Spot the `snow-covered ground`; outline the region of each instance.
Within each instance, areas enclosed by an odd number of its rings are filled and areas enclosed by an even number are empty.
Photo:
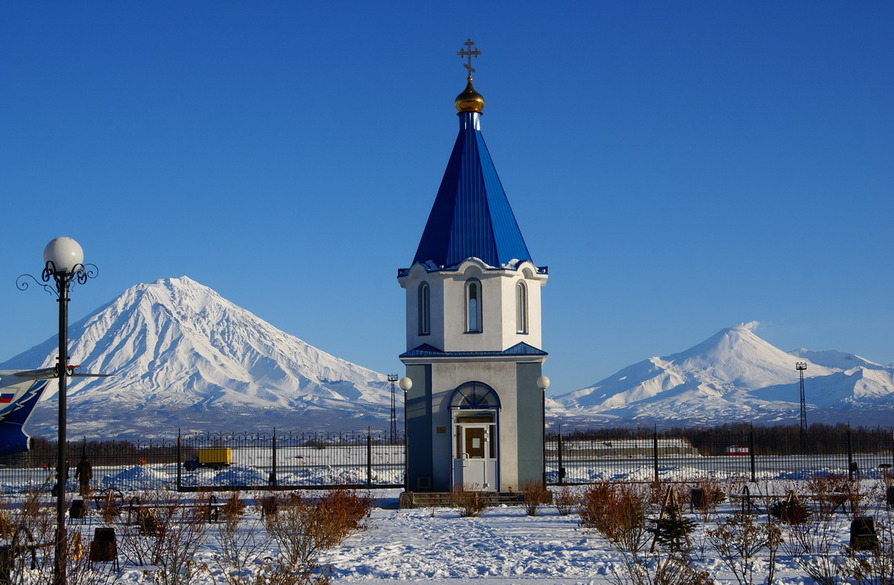
[[[380,490],[370,493],[376,503],[364,529],[351,535],[340,545],[323,552],[318,559],[321,565],[331,567],[333,584],[371,585],[431,583],[441,585],[578,584],[595,585],[632,583],[626,568],[631,556],[615,548],[596,531],[581,526],[578,513],[561,514],[556,506],[542,506],[535,517],[527,515],[524,506],[487,507],[479,517],[463,517],[458,508],[397,509],[399,490]],[[691,537],[691,558],[693,567],[706,572],[716,584],[741,583],[706,535],[739,508],[739,500],[729,499],[711,514],[692,512],[685,506],[685,516],[697,522]],[[210,523],[194,559],[205,568],[191,581],[199,585],[224,583],[220,561],[220,523]],[[885,504],[885,485],[878,480],[863,480],[860,488],[866,495],[862,513],[874,517],[880,538],[891,538],[893,514]],[[806,557],[783,544],[778,549],[773,583],[777,585],[806,585],[813,583],[804,566]],[[829,534],[830,563],[845,563],[844,547],[848,544],[851,515],[839,509],[821,529]],[[796,488],[803,491],[803,482],[777,481],[750,484],[751,493],[767,496],[758,501],[763,506]],[[113,581],[128,584],[151,583],[151,568],[125,562],[123,553],[121,571]],[[95,512],[80,520],[70,520],[70,531],[81,532],[84,543],[91,541],[95,528],[107,526]],[[242,494],[249,502],[239,529],[247,534],[263,529],[259,511],[250,501],[256,494]],[[770,560],[768,551],[762,548],[757,554],[753,583],[765,583]],[[113,525],[122,540],[137,529],[124,524],[124,516]],[[782,525],[782,536],[785,542],[795,542],[793,528]],[[256,553],[258,558],[277,555],[273,545]],[[680,501],[688,500],[688,487],[677,485],[676,491],[687,496]],[[755,514],[754,519],[759,524],[767,521],[767,514]],[[744,484],[726,486],[740,494]],[[649,509],[648,518],[657,519],[658,509]],[[110,582],[97,576],[96,584]],[[657,558],[666,558],[667,552],[659,552]],[[842,584],[856,581],[838,580]]]
[[[320,560],[333,566],[333,583],[384,585],[388,584],[427,583],[443,585],[501,585],[534,583],[563,585],[633,583],[626,568],[625,554],[614,548],[594,530],[581,527],[579,514],[560,515],[555,506],[545,506],[534,516],[528,516],[521,506],[487,508],[479,518],[462,517],[458,509],[445,508],[404,510],[377,508],[373,513],[367,529],[352,536],[341,546],[326,552]],[[736,503],[729,501],[706,519],[700,514],[686,514],[699,523],[691,536],[693,566],[708,573],[717,584],[740,583],[705,535],[735,509]],[[805,556],[791,554],[783,544],[777,552],[774,581],[775,585],[805,585],[814,583],[803,566]],[[834,542],[831,551],[842,563],[844,546],[849,542],[850,516],[837,511],[829,524]],[[871,507],[879,530],[886,530],[890,539],[892,514],[878,497],[880,491],[875,488]],[[766,583],[769,554],[766,548],[757,554],[754,583]],[[754,486],[757,490],[788,490],[794,483]],[[788,528],[783,527],[783,538],[794,540]],[[757,522],[766,522],[766,515],[755,517]]]

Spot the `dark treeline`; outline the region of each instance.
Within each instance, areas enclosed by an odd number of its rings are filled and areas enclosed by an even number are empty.
[[[158,440],[136,441],[114,440],[112,441],[90,441],[68,442],[66,452],[70,465],[73,469],[83,454],[95,465],[135,465],[147,463],[177,463],[177,444],[175,440]],[[57,442],[34,437],[32,449],[27,452],[0,458],[0,465],[19,467],[40,467],[55,468],[57,456]],[[184,448],[181,455],[185,460],[194,454],[194,449]]]
[[[709,427],[672,428],[659,430],[644,428],[610,428],[568,431],[562,433],[565,439],[615,440],[624,439],[652,440],[657,434],[658,438],[686,438],[702,455],[724,455],[728,447],[735,445],[753,448],[756,455],[820,454],[841,453],[864,453],[891,452],[894,448],[894,429],[878,427],[850,427],[844,424],[833,425],[813,424],[803,434],[799,425],[788,425],[756,427],[746,423],[736,423]]]

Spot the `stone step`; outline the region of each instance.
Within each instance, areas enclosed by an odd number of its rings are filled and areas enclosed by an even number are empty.
[[[475,494],[480,498],[484,506],[517,505],[524,503],[525,498],[523,493],[511,492],[495,492],[484,491],[480,492],[404,492],[400,494],[399,504],[400,508],[448,507],[458,507],[457,501],[462,495]]]

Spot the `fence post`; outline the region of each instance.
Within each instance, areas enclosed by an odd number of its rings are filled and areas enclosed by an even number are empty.
[[[846,434],[846,441],[848,464],[848,476],[850,481],[854,480],[855,471],[857,471],[857,467],[853,459],[853,454],[851,436],[851,431],[850,426],[848,423]]]
[[[756,483],[756,462],[755,445],[754,428],[752,424],[749,435],[749,452],[751,471],[751,481]]]
[[[272,438],[272,465],[270,474],[269,479],[269,483],[273,486],[277,486],[277,441],[276,430],[274,427]]]
[[[565,469],[563,463],[563,440],[561,430],[560,430],[557,436],[557,455],[558,477],[558,485],[564,485],[565,481]]]
[[[660,482],[659,475],[659,467],[658,444],[658,439],[657,426],[653,433],[653,450],[654,472],[654,481],[657,486]]]
[[[177,492],[181,491],[182,483],[182,453],[181,430],[182,429],[178,428],[178,432],[176,446],[176,453],[177,469],[176,478]]]
[[[368,430],[367,439],[367,485],[370,486],[372,485],[372,445],[371,432],[372,431]]]

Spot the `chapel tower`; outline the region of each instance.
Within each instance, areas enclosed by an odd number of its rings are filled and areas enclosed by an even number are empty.
[[[400,356],[411,384],[406,384],[407,464],[407,488],[411,491],[448,491],[457,487],[493,491],[517,491],[524,482],[543,481],[544,391],[549,382],[540,372],[548,354],[541,349],[541,289],[547,282],[547,268],[534,265],[479,129],[485,100],[473,87],[471,59],[481,53],[470,40],[458,54],[467,59],[467,87],[455,99],[460,131],[411,266],[398,271],[398,282],[406,292],[406,351]]]

